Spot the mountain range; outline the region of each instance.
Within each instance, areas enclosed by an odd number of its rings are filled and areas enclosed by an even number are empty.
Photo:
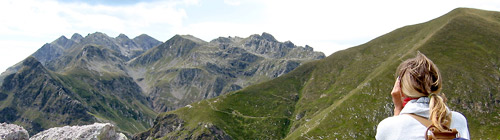
[[[278,77],[291,71],[303,63],[326,57],[323,53],[315,52],[308,46],[303,47],[294,45],[291,41],[281,42],[277,41],[272,35],[265,33],[244,38],[236,37],[221,37],[208,42],[189,35],[177,35],[166,41],[162,42],[144,34],[131,39],[122,34],[114,38],[102,33],[96,32],[84,37],[76,33],[69,39],[63,36],[50,43],[43,45],[40,49],[24,60],[11,67],[0,75],[0,122],[5,122],[18,124],[26,128],[31,135],[49,128],[67,125],[76,125],[91,124],[95,122],[113,123],[122,131],[130,135],[144,131],[152,125],[157,113],[173,110],[201,100],[216,97],[232,91],[238,90],[250,85]]]
[[[152,127],[147,131],[135,135],[133,139],[374,139],[376,132],[377,124],[386,117],[392,116],[393,108],[390,92],[394,84],[396,67],[404,60],[414,57],[418,50],[431,59],[439,68],[443,77],[443,90],[448,100],[448,107],[463,114],[467,119],[471,139],[500,139],[500,97],[500,20],[500,12],[463,8],[458,8],[448,13],[427,22],[403,27],[381,36],[361,45],[337,52],[323,59],[303,64],[289,73],[268,81],[250,86],[218,97],[197,102],[173,111],[159,114]]]

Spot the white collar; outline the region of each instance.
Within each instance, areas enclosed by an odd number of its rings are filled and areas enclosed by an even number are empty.
[[[423,117],[429,118],[430,114],[429,109],[429,103],[430,99],[427,97],[420,97],[419,99],[415,100],[410,100],[405,106],[400,113],[401,114],[408,114],[412,113]]]

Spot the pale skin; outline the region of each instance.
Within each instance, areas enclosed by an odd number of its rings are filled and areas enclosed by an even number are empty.
[[[395,84],[391,92],[392,99],[394,104],[394,116],[398,116],[403,108],[403,102],[402,98],[406,97],[404,96],[406,95],[402,94],[401,86],[399,76],[396,80]]]

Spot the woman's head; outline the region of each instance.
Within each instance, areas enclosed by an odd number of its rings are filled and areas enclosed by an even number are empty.
[[[430,98],[429,108],[430,110],[430,114],[429,118],[433,124],[433,125],[442,130],[449,127],[451,120],[451,115],[447,109],[446,105],[446,101],[444,95],[440,93],[442,85],[442,81],[441,76],[439,70],[434,63],[423,54],[418,52],[416,57],[407,60],[400,64],[397,70],[397,74],[400,78],[401,82],[401,88],[404,95],[408,97],[416,98],[426,96]]]
[[[440,73],[438,69],[433,62],[424,55],[422,53],[418,52],[416,57],[407,60],[400,64],[397,71],[397,75],[400,77],[402,89],[403,92],[406,96],[415,98],[423,96],[427,96],[433,93],[438,95],[441,90],[441,85],[442,85]]]

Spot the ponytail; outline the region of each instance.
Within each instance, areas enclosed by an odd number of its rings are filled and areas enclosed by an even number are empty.
[[[427,96],[430,100],[429,107],[430,116],[429,118],[434,126],[441,130],[449,128],[451,121],[451,114],[448,110],[446,106],[446,98],[443,93],[440,93],[442,84],[442,79],[439,70],[431,60],[421,53],[417,51],[417,57],[409,59],[400,64],[396,74],[401,78],[402,92],[408,97],[414,98]]]
[[[429,118],[434,126],[435,126],[440,130],[442,131],[447,129],[450,127],[451,121],[451,114],[446,107],[445,99],[439,95],[433,93],[429,95],[430,101],[429,107],[430,109],[430,116]]]

